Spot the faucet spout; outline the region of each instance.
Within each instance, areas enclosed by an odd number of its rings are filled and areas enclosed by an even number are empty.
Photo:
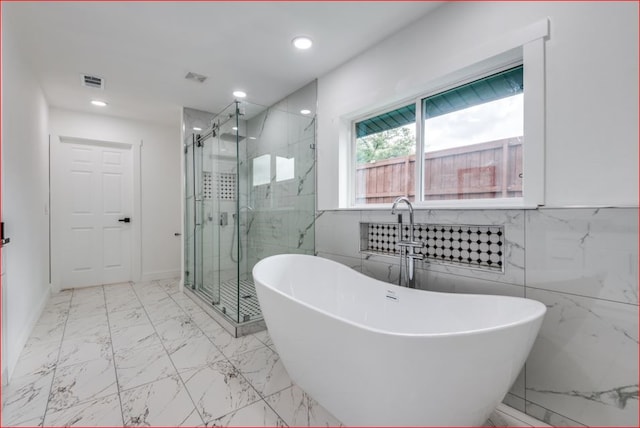
[[[403,196],[395,199],[392,206],[391,212],[392,216],[396,214],[397,205],[401,202],[403,202],[407,205],[409,212],[410,219],[409,240],[413,242],[414,235],[413,231],[414,219],[413,208],[411,203],[407,197]]]

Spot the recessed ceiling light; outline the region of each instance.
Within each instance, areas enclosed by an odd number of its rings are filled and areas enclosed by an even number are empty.
[[[251,140],[256,140],[256,137],[247,137]]]
[[[202,128],[198,127],[193,127],[193,130],[196,131],[202,131]]]
[[[244,91],[236,90],[238,91],[234,91],[233,94],[236,97],[241,98],[245,98],[247,95]]]
[[[103,101],[99,100],[93,100],[92,99],[91,104],[95,106],[103,107],[107,106],[107,103]]]
[[[306,109],[302,109],[300,112],[301,114],[306,115],[310,114],[311,112],[310,110]]]
[[[304,36],[297,36],[299,37],[295,37],[292,41],[293,45],[297,48],[303,50],[309,49],[312,45],[313,44],[312,40],[308,37]]]
[[[232,127],[232,130],[236,131],[239,129],[236,127]]]

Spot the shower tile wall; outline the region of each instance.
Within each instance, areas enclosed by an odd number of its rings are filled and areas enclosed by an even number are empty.
[[[254,138],[247,141],[247,154],[249,170],[254,159],[267,155],[271,166],[269,183],[253,185],[253,171],[249,175],[249,201],[254,211],[248,246],[249,261],[250,265],[270,255],[285,253],[314,254],[315,186],[315,120],[313,111],[316,103],[316,87],[315,82],[298,91],[256,116],[247,121],[247,135]],[[280,176],[277,170],[279,160],[293,162],[293,176]],[[312,110],[311,115],[301,115],[300,110],[304,108]]]
[[[416,274],[420,288],[437,291],[509,295],[533,298],[544,303],[548,310],[538,338],[524,369],[504,401],[509,405],[551,425],[638,425],[638,208],[571,209],[513,210],[438,210],[416,211],[416,223],[447,224],[504,224],[506,249],[504,273],[489,272],[433,262],[420,264]],[[326,211],[317,213],[316,230],[316,251],[318,255],[335,260],[375,278],[391,282],[398,282],[398,262],[392,258],[359,253],[359,222],[390,222],[391,216],[388,211]]]
[[[235,176],[236,163],[232,161],[223,161],[217,160],[215,164],[215,171],[206,171],[212,169],[211,161],[203,165],[204,173],[210,174],[212,183],[211,198],[204,197],[203,210],[203,258],[211,262],[206,264],[207,270],[204,274],[204,278],[211,284],[217,283],[219,274],[221,282],[234,278],[237,274],[236,262],[230,258],[234,230],[233,215],[236,209],[236,198],[234,193],[233,197],[221,197],[218,191],[219,176],[223,174]],[[226,213],[227,217],[227,225],[217,227],[220,221],[219,214]],[[205,158],[209,156],[207,152],[211,147],[205,145]]]

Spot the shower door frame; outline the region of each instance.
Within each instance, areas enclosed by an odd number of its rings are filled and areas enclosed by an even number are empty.
[[[241,255],[241,220],[240,181],[239,172],[241,166],[239,136],[238,132],[240,111],[238,101],[233,101],[225,110],[234,105],[234,116],[222,122],[217,122],[217,129],[212,120],[212,127],[203,134],[193,134],[190,143],[184,143],[185,169],[184,184],[185,194],[184,249],[183,253],[185,261],[183,272],[185,279],[184,288],[191,291],[229,322],[234,324],[235,329],[246,324],[263,323],[263,317],[242,321],[241,314],[240,278],[242,269],[241,257],[246,258],[249,254]],[[216,129],[220,132],[221,127],[231,119],[235,120],[235,140],[234,144],[235,154],[234,158],[236,181],[235,192],[235,220],[229,221],[233,228],[234,239],[236,243],[236,256],[237,262],[233,262],[234,278],[237,285],[233,291],[235,303],[234,313],[230,313],[222,308],[222,289],[223,282],[221,278],[222,260],[218,261],[217,282],[218,291],[217,296],[205,287],[204,260],[204,195],[200,195],[202,189],[198,186],[198,176],[204,174],[204,167],[197,162],[204,163],[204,155],[197,150],[204,150],[209,138],[216,138]],[[222,249],[220,245],[222,233],[220,223],[220,206],[217,204],[216,220],[218,232],[217,241],[218,249],[216,257],[220,259]],[[188,202],[188,194],[193,197],[190,208],[193,212],[189,213]],[[190,246],[193,252],[192,260],[188,257]],[[187,177],[189,173],[189,162],[191,166],[191,177]],[[192,236],[192,242],[188,242],[188,236]],[[192,222],[191,227],[187,227],[190,220]],[[187,272],[191,273],[187,282]],[[234,217],[232,210],[230,217]]]
[[[205,285],[204,262],[204,211],[205,195],[199,185],[196,177],[204,175],[203,154],[197,150],[203,151],[207,140],[210,136],[206,133],[202,135],[193,134],[191,144],[185,145],[185,223],[189,214],[192,222],[190,230],[185,224],[186,236],[192,236],[192,243],[185,242],[184,256],[185,260],[185,278],[187,272],[191,273],[189,283],[185,282],[185,286],[197,292],[199,296],[203,298],[213,305],[219,304],[220,300],[219,283],[217,297],[215,290],[209,291]],[[187,195],[192,195],[191,213],[187,210]],[[191,184],[187,176],[189,172],[188,163],[191,163]],[[193,257],[191,261],[188,256],[189,246],[191,246]],[[219,217],[216,222],[219,230]],[[218,283],[221,281],[218,276]],[[191,150],[191,156],[188,155]]]

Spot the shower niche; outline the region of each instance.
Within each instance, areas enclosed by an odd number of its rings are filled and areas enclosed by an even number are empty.
[[[313,82],[271,107],[236,100],[218,114],[184,108],[185,137],[184,144],[184,263],[183,280],[184,288],[218,323],[235,336],[251,333],[265,328],[251,273],[254,264],[270,255],[289,253],[314,254],[315,186],[315,118],[316,86]],[[301,114],[302,110],[311,110],[311,114]],[[196,125],[202,131],[191,131]]]

